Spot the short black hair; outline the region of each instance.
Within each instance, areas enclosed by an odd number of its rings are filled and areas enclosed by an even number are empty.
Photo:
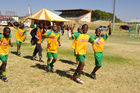
[[[11,30],[8,26],[4,27],[3,32],[4,33],[8,28],[11,32]]]
[[[85,26],[89,27],[87,26],[89,25],[85,24],[83,25],[82,26],[82,30]]]

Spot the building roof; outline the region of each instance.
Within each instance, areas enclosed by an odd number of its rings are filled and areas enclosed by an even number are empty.
[[[50,11],[44,8],[35,13],[30,16],[29,17],[29,18],[37,20],[41,20],[52,21],[56,21],[61,22],[70,21],[66,19],[65,19]]]
[[[93,10],[91,9],[67,9],[63,10],[56,10],[54,11],[60,12],[64,12],[75,11],[75,12],[78,11],[86,11],[91,12]]]

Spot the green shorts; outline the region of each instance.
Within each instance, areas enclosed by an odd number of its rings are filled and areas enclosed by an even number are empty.
[[[21,42],[17,40],[16,39],[16,43],[22,45],[22,42]]]
[[[54,59],[57,59],[57,53],[54,53],[48,52],[46,57],[49,58],[51,58],[53,56]]]
[[[0,61],[7,61],[8,59],[8,55],[0,55]]]
[[[87,56],[84,55],[76,55],[76,59],[77,58],[79,62],[84,62],[85,61],[85,57]]]
[[[74,55],[76,58],[75,48],[74,50]]]
[[[98,53],[94,53],[95,59],[95,65],[98,66],[102,66],[103,53],[104,52],[96,52]]]

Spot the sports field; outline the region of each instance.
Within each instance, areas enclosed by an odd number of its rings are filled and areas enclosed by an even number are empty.
[[[75,82],[71,79],[71,77],[75,70],[76,66],[75,62],[75,58],[73,54],[73,50],[71,49],[72,41],[67,39],[67,35],[65,32],[65,36],[61,36],[61,40],[62,46],[57,50],[59,50],[58,55],[58,59],[54,67],[55,71],[54,73],[49,73],[45,71],[46,62],[46,42],[47,44],[46,40],[42,43],[43,49],[43,59],[45,62],[43,63],[37,62],[39,61],[34,61],[30,60],[33,51],[35,46],[31,46],[30,41],[30,36],[28,31],[28,36],[26,41],[24,42],[22,46],[21,51],[22,52],[21,57],[16,56],[15,54],[16,50],[16,46],[14,38],[15,34],[15,32],[12,28],[12,40],[14,45],[15,46],[11,48],[9,55],[8,63],[7,68],[7,76],[9,81],[7,82],[6,83],[0,80],[0,93],[139,93],[140,85],[140,38],[131,38],[129,37],[129,33],[125,31],[120,31],[118,30],[118,26],[116,26],[115,30],[112,34],[108,39],[105,46],[104,53],[103,62],[103,66],[97,73],[97,78],[96,80],[90,79],[89,75],[93,69],[94,65],[94,53],[92,49],[91,44],[88,45],[85,66],[83,72],[82,79],[84,80],[84,84],[79,84]],[[90,34],[95,35],[92,27],[90,27],[89,32]],[[0,27],[0,32],[2,32],[2,27]]]

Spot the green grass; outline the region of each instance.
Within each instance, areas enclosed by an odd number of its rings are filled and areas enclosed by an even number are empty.
[[[112,37],[111,35],[106,42],[104,50],[103,59],[103,65],[101,69],[95,74],[97,74],[97,78],[96,80],[90,79],[89,75],[92,71],[95,63],[94,60],[94,53],[92,49],[91,44],[88,44],[86,57],[85,62],[85,66],[83,72],[87,73],[85,74],[87,75],[82,75],[82,79],[83,79],[85,83],[83,85],[75,83],[71,78],[76,68],[75,59],[73,52],[71,48],[72,41],[68,40],[67,35],[61,36],[61,40],[62,46],[58,48],[58,59],[54,66],[55,72],[56,73],[48,73],[43,69],[46,65],[46,60],[47,60],[46,55],[46,40],[45,40],[42,45],[43,49],[42,55],[43,53],[43,59],[45,62],[43,63],[37,62],[39,61],[33,61],[29,59],[32,55],[35,46],[31,46],[30,41],[30,36],[28,32],[28,36],[27,41],[25,41],[22,45],[21,49],[22,55],[23,56],[19,57],[12,53],[9,53],[9,56],[7,68],[7,74],[9,81],[10,82],[5,83],[1,81],[0,82],[0,93],[139,93],[140,85],[140,59],[139,55],[140,51],[139,47],[140,45],[139,39],[135,38],[130,38],[128,32],[122,31],[117,30],[119,26],[116,26],[116,31],[112,33]],[[15,32],[12,32],[12,41],[14,45],[14,47],[9,50],[13,52],[16,51],[16,44],[14,38]],[[96,28],[94,27],[89,29],[89,34],[90,32],[93,36],[94,34],[94,30],[90,30]]]

